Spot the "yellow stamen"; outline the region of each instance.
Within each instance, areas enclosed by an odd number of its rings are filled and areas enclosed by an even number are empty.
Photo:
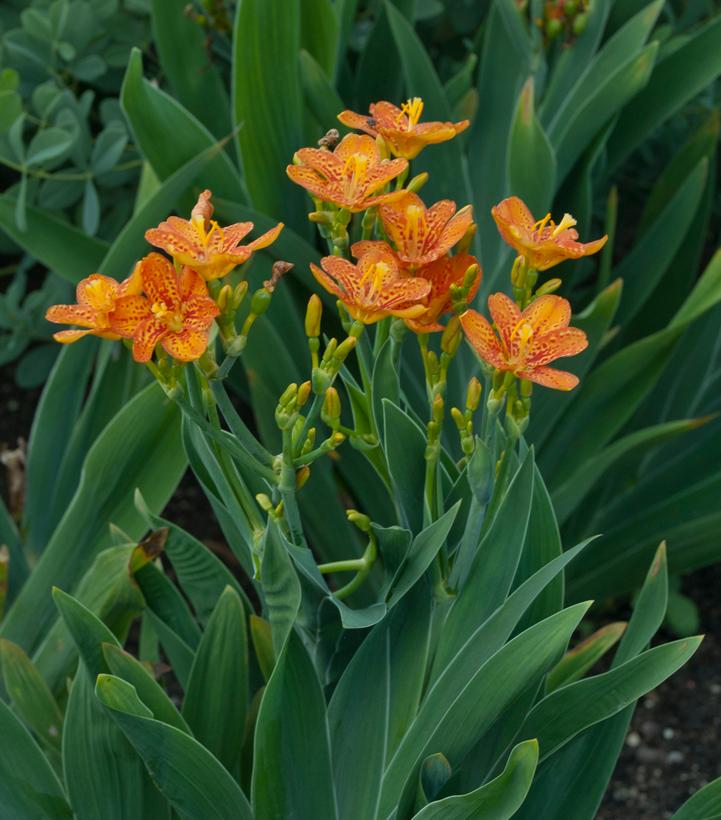
[[[537,221],[534,225],[534,231],[542,231],[545,226],[551,221],[551,214],[549,211],[542,220]]]
[[[558,224],[553,231],[551,235],[555,237],[563,231],[573,227],[578,223],[569,213],[565,213],[562,219]]]
[[[369,281],[370,285],[366,296],[370,299],[374,298],[382,289],[383,282],[388,274],[390,269],[387,263],[381,261],[370,265],[361,278],[359,283],[362,285]]]
[[[419,97],[415,97],[410,99],[402,105],[402,112],[408,117],[408,130],[412,130],[417,124],[422,114],[424,106],[423,100]]]
[[[417,205],[412,205],[407,208],[405,213],[407,230],[408,251],[417,252],[426,232],[425,210]]]
[[[367,175],[369,161],[368,157],[362,154],[353,154],[346,159],[344,167],[345,195],[352,199],[359,191],[366,179]]]
[[[180,332],[184,326],[182,313],[176,311],[172,311],[163,301],[152,303],[151,310],[155,318],[163,322],[172,332]]]

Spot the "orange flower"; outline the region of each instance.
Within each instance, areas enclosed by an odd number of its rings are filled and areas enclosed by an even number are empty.
[[[60,331],[54,334],[55,340],[61,343],[71,343],[87,335],[91,334],[107,339],[118,339],[119,335],[112,330],[110,316],[120,298],[126,295],[140,292],[140,280],[136,273],[121,283],[112,278],[95,272],[78,283],[76,290],[77,305],[56,305],[49,308],[46,313],[46,320],[57,323],[79,325],[82,329]]]
[[[497,336],[488,320],[474,310],[468,310],[461,315],[460,320],[466,336],[481,358],[499,370],[512,372],[519,378],[529,380],[545,386],[562,390],[572,390],[578,383],[578,378],[571,373],[545,366],[557,358],[576,355],[588,346],[586,334],[578,328],[569,327],[571,308],[567,300],[555,295],[543,295],[534,301],[522,312],[513,300],[501,292],[490,296],[488,300],[489,309],[498,332]]]
[[[149,361],[157,344],[161,343],[170,356],[180,361],[191,361],[199,358],[207,348],[209,330],[214,318],[219,314],[218,306],[208,295],[206,283],[196,271],[186,265],[178,274],[172,263],[159,253],[151,253],[138,263],[137,268],[145,295],[127,295],[118,299],[110,318],[112,330],[120,336],[133,339],[133,358],[140,363]]]
[[[211,217],[214,209],[210,200],[212,193],[206,189],[200,195],[188,221],[172,215],[157,227],[146,231],[145,238],[149,243],[166,251],[180,264],[190,266],[208,281],[223,277],[236,267],[249,260],[254,251],[267,247],[276,240],[283,227],[281,223],[247,245],[238,244],[253,228],[253,222],[235,223],[222,229]]]
[[[424,313],[415,318],[406,319],[406,323],[411,330],[417,333],[429,333],[443,330],[443,326],[439,324],[439,318],[453,309],[450,291],[451,286],[462,284],[469,267],[478,265],[478,271],[467,297],[469,301],[474,298],[480,285],[482,273],[476,257],[463,253],[452,257],[447,255],[440,258],[416,271],[416,277],[428,280],[431,286],[426,302],[426,309]]]
[[[367,325],[391,315],[403,318],[417,317],[426,310],[424,300],[431,288],[430,282],[424,279],[407,276],[399,269],[397,259],[390,249],[386,246],[372,248],[362,255],[356,265],[347,260],[337,256],[324,257],[321,261],[322,269],[311,263],[312,273],[322,286],[341,300],[352,317]]]
[[[567,259],[577,259],[597,252],[606,244],[607,236],[586,244],[578,242],[578,233],[575,229],[576,222],[567,212],[557,225],[552,221],[550,212],[542,220],[536,221],[525,203],[519,197],[509,197],[491,209],[492,214],[503,240],[526,259],[529,266],[540,271],[546,270]]]
[[[417,193],[407,192],[400,199],[380,205],[379,211],[385,232],[395,245],[398,258],[405,266],[416,268],[434,261],[445,254],[462,239],[472,224],[472,206],[463,207],[457,214],[455,203],[449,200],[442,200],[427,209]],[[362,241],[354,244],[352,251],[356,257],[374,243]]]
[[[337,117],[345,126],[365,132],[373,137],[381,135],[394,155],[410,160],[416,157],[426,145],[440,143],[451,139],[468,127],[470,121],[466,120],[457,123],[445,122],[435,122],[419,123],[424,105],[421,98],[416,97],[409,100],[400,108],[386,101],[371,104],[368,116],[345,110]]]
[[[401,191],[382,194],[377,193],[389,182],[407,169],[409,163],[405,159],[382,160],[379,149],[374,139],[366,135],[348,134],[338,145],[333,152],[311,148],[303,148],[296,152],[296,157],[303,165],[288,165],[287,173],[291,180],[304,187],[315,197],[355,212],[361,211],[394,197],[403,196]]]

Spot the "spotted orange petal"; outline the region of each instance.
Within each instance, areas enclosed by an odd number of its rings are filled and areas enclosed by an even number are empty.
[[[395,257],[398,263],[397,256],[393,250],[385,241],[379,240],[360,240],[351,246],[351,254],[358,259],[360,258],[370,251],[377,250],[389,253]]]
[[[243,247],[236,250],[234,254],[238,254],[242,251],[247,252],[248,257],[255,251],[269,246],[277,239],[284,227],[284,223],[278,223],[277,225]]]
[[[536,299],[528,305],[523,312],[522,318],[532,326],[536,334],[546,333],[559,328],[568,326],[571,318],[571,307],[568,300],[553,294],[546,294]]]
[[[204,248],[200,242],[199,234],[193,223],[175,216],[171,216],[155,228],[150,229],[145,232],[145,239],[152,245],[163,249],[171,255],[186,261],[196,257],[203,252]]]
[[[467,339],[482,359],[494,366],[501,369],[506,367],[506,360],[496,335],[487,319],[475,310],[469,309],[460,315],[460,322]]]
[[[88,328],[95,328],[97,323],[98,316],[96,311],[89,307],[81,305],[56,305],[51,307],[47,310],[45,318],[49,321],[56,323],[77,325]]]
[[[343,138],[333,152],[334,156],[343,163],[354,155],[361,155],[366,158],[369,167],[378,164],[381,159],[380,152],[375,140],[371,137],[367,135],[349,134]],[[339,165],[342,169],[343,164]]]
[[[311,148],[301,148],[296,152],[296,156],[302,165],[315,171],[320,174],[328,181],[338,181],[342,178],[343,164],[334,153],[326,150]],[[290,168],[295,166],[288,166],[288,172],[290,176]]]
[[[296,165],[289,165],[286,170],[289,178],[295,183],[306,189],[310,193],[317,198],[322,200],[329,201],[330,192],[327,180],[315,170],[308,167]]]
[[[65,330],[54,333],[53,338],[58,342],[62,344],[70,344],[85,336],[94,333],[93,329],[86,329],[82,330]]]
[[[563,327],[533,338],[531,350],[527,358],[528,365],[535,367],[545,365],[558,358],[576,355],[588,347],[588,342],[585,332],[577,328],[569,327]]]
[[[378,134],[376,127],[375,122],[372,116],[362,115],[349,110],[345,110],[338,115],[338,120],[349,128],[363,131],[374,137]]]
[[[560,370],[553,368],[543,366],[530,369],[527,371],[522,371],[517,374],[520,378],[529,380],[546,387],[567,391],[572,390],[579,382],[579,378],[570,372]]]
[[[94,273],[80,281],[76,288],[76,297],[79,305],[89,307],[97,311],[107,312],[112,306],[114,298],[119,293],[120,285],[115,279],[98,273]]]
[[[135,330],[133,337],[133,357],[135,361],[143,363],[149,361],[152,356],[156,346],[168,331],[167,326],[163,323],[154,318],[149,318],[141,322]]]
[[[131,338],[140,324],[147,319],[152,317],[151,304],[145,297],[138,295],[121,296],[116,302],[114,309],[109,317],[111,329],[121,336],[127,338]]]
[[[177,304],[180,300],[180,294],[176,272],[171,262],[165,257],[157,253],[151,253],[141,260],[141,267],[140,271],[143,284],[143,288],[151,303],[161,302],[169,306]]]
[[[206,351],[208,344],[208,332],[186,326],[180,332],[169,332],[162,337],[161,343],[170,356],[177,360],[187,362],[197,360]]]
[[[216,231],[213,237],[217,236],[221,248],[226,251],[233,251],[239,243],[253,230],[254,224],[251,222],[241,222],[235,223],[223,229],[223,237],[221,240],[221,234]]]
[[[311,263],[310,267],[313,274],[316,279],[323,288],[333,295],[341,299],[347,298],[349,294],[338,283],[335,278],[319,267]]]
[[[510,353],[513,346],[513,334],[522,317],[521,311],[513,300],[504,293],[497,293],[488,296],[488,305],[491,316],[497,328],[501,339],[506,350]]]
[[[199,273],[189,266],[184,266],[179,277],[179,289],[181,297],[184,300],[191,296],[208,296],[208,290],[206,282]]]
[[[216,303],[206,295],[201,296],[191,296],[184,304],[184,325],[192,329],[201,330],[207,330],[212,323],[214,318],[219,315],[220,311]]]

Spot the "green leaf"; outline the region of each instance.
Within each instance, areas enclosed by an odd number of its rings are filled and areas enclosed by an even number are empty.
[[[97,231],[100,219],[100,203],[97,190],[92,180],[88,178],[85,183],[83,197],[81,214],[82,226],[86,234],[93,236]]]
[[[624,280],[623,296],[618,311],[618,321],[624,325],[630,323],[645,304],[671,264],[693,220],[704,190],[708,173],[708,160],[704,157],[697,164],[680,187],[669,197],[657,218],[645,231],[642,237],[614,270],[614,275]]]
[[[95,175],[100,175],[111,171],[119,161],[128,143],[128,135],[124,124],[118,120],[112,120],[98,136],[94,143],[90,161],[91,169]]]
[[[272,672],[275,661],[272,639],[272,628],[269,622],[254,614],[250,615],[250,633],[255,655],[262,674],[266,682],[268,681]]]
[[[70,150],[75,140],[75,134],[69,132],[62,128],[50,126],[39,131],[31,141],[27,149],[26,160],[28,166],[42,166],[48,163],[58,160]]]
[[[613,70],[606,73],[593,82],[592,90],[572,109],[555,130],[549,130],[549,138],[556,151],[559,182],[564,179],[593,137],[609,120],[647,84],[652,72],[658,48],[658,43],[651,43],[638,54],[614,65]]]
[[[230,585],[241,597],[248,612],[252,611],[246,595],[228,568],[203,544],[177,525],[153,513],[148,507],[140,492],[135,493],[135,504],[150,529],[167,529],[167,538],[163,550],[166,557],[170,560],[179,585],[192,603],[197,618],[201,625],[205,626],[224,588]]]
[[[238,129],[237,138],[245,180],[252,204],[260,211],[282,218],[292,226],[304,230],[303,192],[286,177],[285,167],[301,144],[302,98],[297,61],[300,44],[300,9],[297,0],[244,0],[236,8],[233,42],[232,107],[233,121]]]
[[[534,77],[529,77],[520,94],[511,126],[507,154],[509,187],[513,194],[523,199],[533,213],[545,213],[549,209],[555,187],[556,159],[553,149],[536,115],[534,103]]]
[[[81,663],[70,691],[63,735],[63,767],[70,802],[78,820],[96,820],[100,817],[109,820],[135,820],[139,817],[156,817],[160,820],[168,820],[167,804],[152,783],[135,752],[94,695],[90,677]]]
[[[327,77],[331,78],[335,76],[335,65],[338,54],[340,30],[339,19],[337,15],[337,4],[331,0],[303,0],[302,13],[300,21],[301,27],[301,45],[314,59],[321,67]],[[336,113],[340,112],[343,108],[339,108]]]
[[[124,406],[94,443],[86,459],[79,487],[29,579],[2,623],[1,634],[29,651],[35,648],[53,618],[54,608],[49,594],[52,584],[72,590],[99,551],[109,544],[107,529],[111,522],[136,539],[141,535],[144,525],[133,504],[134,489],[140,488],[152,510],[162,508],[174,490],[186,464],[179,437],[179,410],[168,401],[155,384],[140,393]],[[83,550],[78,552],[77,543],[78,533],[82,534]]]
[[[478,634],[468,641],[463,651],[450,661],[429,689],[415,719],[386,767],[379,806],[380,816],[385,817],[391,812],[409,783],[415,788],[418,769],[423,759],[434,749],[442,748],[452,766],[458,765],[478,740],[519,696],[537,683],[564,649],[570,636],[587,609],[588,603],[566,609],[531,627],[512,640],[473,672],[468,673],[467,661],[471,656],[471,642]]]
[[[334,691],[328,707],[329,734],[333,756],[333,779],[335,784],[340,818],[352,817],[356,820],[374,820],[377,816],[376,805],[385,762],[397,747],[415,713],[421,696],[427,657],[427,638],[430,625],[431,594],[427,583],[420,582],[385,619],[372,629],[345,669]],[[366,685],[370,679],[376,681],[374,686]],[[358,760],[364,760],[364,766],[358,766]]]
[[[137,145],[159,178],[163,180],[217,142],[211,133],[174,99],[144,79],[141,52],[133,48],[119,98],[132,130]],[[204,172],[204,182],[215,194],[235,200],[245,198],[242,180],[237,168],[225,152],[219,151],[217,156],[209,163]]]
[[[74,284],[98,269],[108,249],[106,242],[88,236],[82,231],[59,219],[55,216],[33,207],[26,208],[27,230],[20,230],[16,224],[15,214],[16,202],[9,194],[3,194],[0,198],[0,228],[20,246],[42,264]]]
[[[546,684],[546,692],[550,693],[557,689],[579,680],[594,666],[597,661],[617,643],[627,626],[626,622],[616,622],[605,626],[595,632],[571,650],[567,652],[561,660],[548,674]]]
[[[206,627],[197,650],[186,689],[182,712],[195,737],[232,773],[239,762],[248,704],[248,654],[245,616],[242,601],[232,587],[228,586],[221,595]]]
[[[384,7],[396,47],[400,55],[407,96],[411,97],[418,96],[423,98],[425,117],[430,120],[451,121],[452,112],[441,83],[429,56],[408,19],[389,0],[385,0]],[[449,197],[462,200],[463,205],[471,200],[470,188],[458,137],[434,148],[425,152],[414,162],[414,173],[425,171],[431,175],[424,189],[424,194],[431,201]]]
[[[5,689],[15,710],[25,723],[50,750],[59,751],[63,716],[47,684],[32,662],[20,647],[6,640],[0,640],[0,658]]]
[[[328,130],[337,126],[337,116],[345,107],[340,97],[321,67],[310,53],[302,49],[299,54],[299,69],[304,98],[313,115],[318,121],[322,129]]]
[[[443,640],[438,650],[434,663],[434,669],[440,671],[466,641],[469,635],[485,621],[506,599],[516,572],[525,541],[533,496],[534,463],[532,451],[530,450],[504,495],[495,517],[486,530],[476,550],[466,578],[451,576],[451,583],[461,589],[449,610],[443,626]]]
[[[151,710],[153,717],[190,735],[190,730],[183,717],[165,692],[142,663],[115,644],[102,643],[103,656],[108,668],[112,674],[132,685],[143,703]]]
[[[721,18],[717,17],[708,22],[701,30],[685,40],[681,40],[677,48],[670,50],[654,69],[651,80],[643,91],[634,98],[633,103],[621,116],[609,143],[608,172],[613,172],[652,131],[700,91],[716,79],[721,71]]]
[[[163,71],[167,77],[175,98],[217,137],[224,137],[231,131],[228,95],[216,63],[206,44],[206,35],[201,25],[186,12],[187,4],[182,0],[152,0],[153,41],[157,49]]]
[[[102,672],[107,672],[108,668],[104,658],[102,647],[104,643],[119,647],[120,645],[112,631],[86,607],[70,595],[55,587],[52,593],[54,601],[78,649],[81,658],[90,676],[94,678]]]
[[[713,820],[721,815],[721,777],[704,786],[690,798],[672,815],[671,820]]]
[[[486,820],[510,820],[523,802],[532,782],[538,760],[538,742],[534,740],[527,740],[515,746],[509,756],[506,766],[500,775],[471,793],[463,795],[455,795],[430,804],[414,816],[415,820]]]
[[[276,657],[279,657],[287,639],[292,630],[301,601],[301,588],[297,575],[282,539],[276,529],[277,525],[269,520],[264,537],[264,547],[261,570],[261,577],[264,605],[267,611],[272,630],[273,647]]]
[[[426,437],[419,425],[390,400],[383,399],[383,412],[384,448],[397,502],[401,516],[401,523],[413,532],[418,532],[422,528],[423,512]]]
[[[299,637],[291,631],[278,658],[262,699],[256,725],[252,785],[252,806],[257,817],[264,818],[293,816],[299,820],[332,819],[338,817],[333,787],[325,700],[313,666]]]
[[[47,760],[30,734],[6,703],[0,699],[0,733],[4,741],[0,745],[0,803],[9,817],[24,818],[47,818],[51,820],[70,820],[74,815],[66,802],[62,786]]]
[[[205,817],[221,820],[253,820],[250,806],[236,782],[213,756],[195,740],[180,730],[151,718],[148,709],[139,699],[133,687],[119,678],[109,675],[99,675],[96,685],[96,695],[142,759],[153,780],[182,819],[189,820]]]
[[[541,750],[541,761],[550,755],[582,730],[615,714],[647,692],[656,687],[680,667],[694,654],[702,639],[694,638],[668,643],[649,650],[605,673],[564,686],[543,698],[530,712],[521,730],[521,734],[526,736],[530,734],[538,738]]]

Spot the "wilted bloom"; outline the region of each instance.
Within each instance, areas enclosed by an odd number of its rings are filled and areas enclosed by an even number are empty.
[[[363,115],[347,110],[342,112],[338,117],[341,122],[350,128],[361,130],[374,137],[381,135],[395,156],[413,160],[426,145],[440,143],[451,139],[468,127],[470,121],[466,120],[457,123],[445,122],[433,122],[419,123],[424,104],[421,98],[415,97],[404,103],[400,108],[386,101],[370,104],[370,115]]]
[[[378,146],[372,137],[365,135],[349,134],[339,143],[333,152],[311,148],[303,148],[296,152],[296,158],[303,164],[287,166],[287,173],[291,180],[307,189],[313,196],[354,212],[362,211],[389,198],[401,196],[402,192],[379,193],[386,184],[407,169],[408,163],[405,159],[382,160]]]
[[[552,267],[567,259],[577,259],[597,252],[606,244],[607,236],[586,244],[578,242],[578,233],[575,229],[576,222],[571,215],[566,213],[558,224],[552,222],[550,212],[542,220],[536,221],[525,203],[519,197],[509,197],[492,208],[492,215],[504,240],[526,259],[528,266],[541,271]]]
[[[405,266],[416,268],[434,261],[445,254],[462,239],[472,224],[472,206],[463,207],[457,214],[455,203],[449,200],[442,200],[427,209],[417,193],[407,192],[402,198],[381,205],[379,211],[385,232],[394,244],[398,258]],[[354,255],[359,256],[366,248],[373,246],[369,242],[357,242],[352,249]]]
[[[450,287],[462,285],[467,271],[472,265],[478,269],[467,296],[468,301],[473,299],[477,292],[481,281],[481,269],[476,258],[468,254],[462,253],[451,257],[447,255],[440,258],[416,271],[416,276],[428,280],[431,286],[426,302],[426,309],[424,313],[415,318],[406,319],[406,323],[412,331],[419,333],[430,333],[444,329],[438,322],[439,318],[453,309]]]
[[[281,223],[245,246],[239,244],[253,228],[253,222],[236,223],[223,228],[211,217],[214,209],[210,200],[212,193],[206,189],[200,195],[188,221],[173,215],[156,227],[145,232],[145,238],[149,243],[166,251],[177,263],[190,266],[207,280],[220,278],[228,274],[233,268],[246,262],[255,251],[269,246],[278,236],[283,227]]]
[[[474,310],[469,310],[461,315],[460,320],[466,336],[481,358],[499,370],[512,372],[517,376],[551,388],[570,390],[578,384],[578,378],[571,373],[548,367],[549,363],[559,358],[578,354],[588,346],[586,334],[578,328],[569,327],[571,308],[567,300],[555,295],[544,295],[535,300],[521,312],[515,302],[503,293],[496,293],[489,297],[487,304],[499,335],[497,336],[487,319]]]
[[[107,339],[118,339],[119,335],[111,328],[110,314],[114,311],[118,299],[126,295],[140,292],[140,278],[135,274],[121,283],[112,278],[95,272],[78,283],[76,290],[77,305],[56,305],[49,308],[46,313],[46,320],[56,323],[78,325],[81,329],[59,331],[53,335],[55,340],[62,343],[71,343],[84,336],[91,334]]]
[[[373,323],[389,315],[410,319],[421,314],[426,310],[424,300],[431,288],[430,282],[424,279],[407,276],[400,270],[395,256],[387,246],[372,248],[362,255],[356,265],[345,259],[335,256],[324,257],[321,261],[322,269],[311,264],[312,272],[322,286],[341,300],[352,317],[366,324]]]
[[[208,295],[206,282],[196,271],[186,265],[179,273],[170,261],[160,254],[152,252],[136,265],[145,295],[128,295],[117,300],[111,319],[112,328],[118,335],[133,339],[133,358],[140,363],[150,359],[157,344],[161,343],[169,355],[180,361],[191,361],[200,357],[207,348],[209,330],[214,318],[219,314],[219,308]]]

